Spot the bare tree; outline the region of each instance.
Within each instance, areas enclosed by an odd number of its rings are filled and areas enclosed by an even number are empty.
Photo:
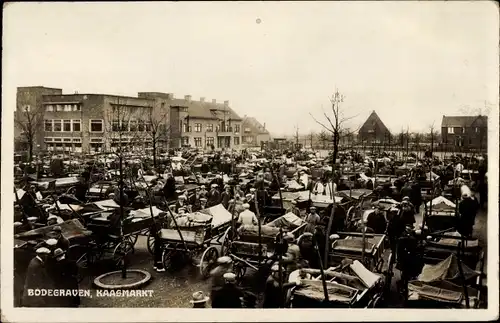
[[[22,138],[24,139],[28,146],[28,154],[29,162],[31,163],[33,159],[33,152],[36,140],[37,134],[40,130],[43,125],[44,112],[43,108],[36,108],[29,106],[19,107],[15,114],[14,121],[21,133]]]
[[[148,115],[147,121],[150,126],[150,130],[147,134],[152,143],[153,155],[153,165],[156,170],[157,164],[157,154],[158,146],[160,142],[165,142],[169,139],[170,127],[167,123],[168,115],[167,111],[159,111],[156,114],[155,111],[151,110]]]
[[[311,114],[310,114],[316,123],[323,127],[323,129],[331,134],[333,143],[332,177],[332,181],[336,182],[336,162],[339,151],[339,144],[341,136],[342,137],[354,132],[349,131],[345,126],[345,122],[346,122],[354,117],[347,117],[343,116],[340,106],[344,100],[344,96],[338,90],[328,99],[330,99],[333,116],[329,116],[326,112],[323,113],[325,118],[328,122],[328,124],[319,121]],[[333,205],[329,219],[327,230],[325,235],[326,239],[325,252],[323,260],[326,267],[329,251],[329,244],[330,246],[329,238],[336,206],[334,196],[333,199]]]

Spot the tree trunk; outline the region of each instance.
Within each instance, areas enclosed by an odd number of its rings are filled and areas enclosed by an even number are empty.
[[[28,145],[29,153],[28,157],[29,159],[29,163],[31,163],[33,159],[33,147],[34,145],[33,140],[31,137],[28,141]]]
[[[153,148],[152,146],[153,150],[153,164],[155,171],[157,167],[156,150],[156,144],[157,146],[156,140],[157,139],[153,138],[152,142]]]
[[[334,215],[336,207],[335,199],[335,195],[333,191],[335,180],[335,172],[336,160],[338,153],[338,146],[339,140],[338,135],[339,134],[335,133],[333,143],[333,150],[332,173],[332,185],[331,189],[333,196],[333,202],[331,211],[326,232],[325,237],[325,250],[323,260],[324,264],[324,268],[328,268],[328,261],[329,249],[330,245],[329,238]]]

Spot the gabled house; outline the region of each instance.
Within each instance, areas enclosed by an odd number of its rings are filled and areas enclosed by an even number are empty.
[[[389,140],[390,136],[391,136],[390,132],[376,113],[377,112],[373,111],[368,118],[362,126],[359,131],[358,136],[359,141],[369,143],[367,144],[374,143],[381,143],[385,141]]]
[[[487,150],[487,116],[444,116],[443,114],[441,129],[441,139],[444,147],[456,149],[470,149]]]
[[[269,142],[270,138],[270,132],[266,129],[265,124],[263,125],[253,117],[249,117],[245,115],[242,121],[242,142],[243,146],[248,147],[260,147],[264,141],[264,143]]]

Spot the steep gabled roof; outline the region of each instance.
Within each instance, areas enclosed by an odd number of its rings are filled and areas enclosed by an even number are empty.
[[[487,117],[485,116],[444,116],[443,114],[442,123],[442,127],[469,127],[473,125],[478,118],[482,118],[487,119]]]
[[[182,99],[174,99],[170,101],[170,106],[180,106],[188,108],[188,115],[192,118],[209,119],[211,120],[224,119],[224,114],[226,114],[226,120],[238,121],[242,120],[236,113],[232,108],[221,103],[216,103],[196,101],[189,101]]]
[[[266,129],[264,127],[258,120],[253,117],[244,116],[242,123],[243,124],[243,128],[250,127],[252,131],[250,132],[261,134],[269,134],[269,131]]]
[[[361,128],[360,127],[359,133],[365,133],[376,129],[378,133],[382,134],[383,133],[390,132],[386,126],[384,124],[374,110],[372,112]]]

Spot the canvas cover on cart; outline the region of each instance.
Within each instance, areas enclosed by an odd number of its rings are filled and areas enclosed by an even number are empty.
[[[28,231],[17,234],[14,237],[21,240],[32,240],[45,238],[49,232],[51,232],[54,226],[59,226],[64,237],[69,240],[73,238],[87,236],[91,234],[91,231],[85,229],[78,219],[72,219],[59,224],[48,226],[43,227]]]

